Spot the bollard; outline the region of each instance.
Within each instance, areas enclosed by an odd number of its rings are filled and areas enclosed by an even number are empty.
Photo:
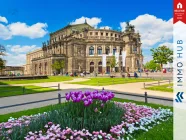
[[[104,87],[101,89],[104,90]]]
[[[145,82],[144,84],[144,90],[145,88]]]
[[[60,89],[60,83],[58,83],[58,92]]]
[[[147,92],[145,92],[145,103],[148,103],[147,97],[148,99],[147,95]]]
[[[23,85],[23,94],[25,94],[25,87]]]
[[[62,94],[58,93],[58,103],[61,104],[61,95]]]

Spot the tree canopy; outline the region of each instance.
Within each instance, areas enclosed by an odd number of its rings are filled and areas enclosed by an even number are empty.
[[[115,68],[116,66],[117,65],[115,56],[112,56],[111,61],[110,59],[110,64],[111,68]]]
[[[169,48],[166,46],[159,46],[158,48],[154,49],[155,48],[151,49],[151,50],[153,58],[153,61],[156,63],[160,64],[160,65],[162,69],[163,64],[167,64],[168,62],[172,63],[173,61],[173,51]]]
[[[2,70],[5,66],[5,62],[1,57],[0,59],[0,70]]]
[[[4,46],[0,44],[0,55],[4,55],[5,51],[6,51],[5,46]]]
[[[6,68],[5,67],[5,60],[4,60],[0,57],[0,69],[2,73],[2,69]],[[4,55],[5,55],[5,52],[6,50],[4,46],[0,44],[0,56]]]
[[[63,60],[55,60],[53,64],[52,63],[52,68],[59,72],[61,69],[62,71],[65,66],[65,61]]]
[[[144,66],[145,69],[156,70],[160,70],[161,68],[160,69],[160,64],[155,63],[154,60],[150,60],[152,61],[146,62],[146,64]]]

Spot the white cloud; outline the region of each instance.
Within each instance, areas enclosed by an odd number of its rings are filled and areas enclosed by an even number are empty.
[[[17,54],[7,53],[5,57],[4,55],[4,59],[6,60],[6,65],[9,66],[21,66],[25,64],[26,62],[26,55],[24,54]]]
[[[142,47],[150,47],[156,44],[156,43],[168,41],[171,39],[172,39],[173,31],[173,20],[172,18],[167,21],[160,18],[158,18],[152,15],[146,14],[138,16],[136,19],[130,21],[130,24],[135,25],[136,30],[141,34],[142,43]],[[122,29],[122,31],[124,31],[126,26],[125,22],[121,22],[120,25]]]
[[[25,23],[19,22],[15,22],[17,23],[12,23],[7,25],[1,24],[0,25],[0,39],[6,40],[10,39],[14,36],[21,36],[28,37],[32,39],[36,38],[40,38],[46,35],[48,32],[46,28],[48,27],[46,23],[38,23],[31,25],[30,26]],[[3,21],[6,23],[6,20]],[[1,18],[0,20],[1,22]]]
[[[6,28],[8,27],[2,24],[0,24],[0,39],[6,40],[11,38],[12,36],[8,28]]]
[[[162,45],[169,47],[167,48],[173,49],[173,43],[167,42],[165,42],[158,45],[159,46],[164,46]]]
[[[6,46],[7,50],[6,56],[2,56],[4,57],[2,58],[6,60],[6,65],[11,66],[20,66],[26,64],[26,55],[28,52],[41,48],[35,45],[22,45],[24,46],[18,45],[8,45]]]
[[[101,18],[95,17],[90,18],[82,16],[82,17],[75,20],[76,21],[71,22],[72,25],[76,24],[80,24],[85,23],[85,19],[86,20],[88,24],[96,28],[97,28],[97,26],[100,22],[101,24]]]
[[[47,34],[47,29],[46,31],[47,25],[46,23],[37,23],[30,26],[29,27],[26,23],[16,22],[18,23],[13,23],[9,25],[8,26],[9,29],[12,35],[17,36],[25,36],[31,38],[31,39],[38,38],[42,37]]]
[[[101,26],[100,29],[107,29],[108,30],[113,28],[109,26],[108,26]]]
[[[19,45],[15,45],[10,47],[10,51],[14,53],[27,53],[34,50],[39,49],[37,48],[40,48],[35,45],[30,45],[32,46],[27,45],[23,46]]]
[[[8,20],[4,17],[0,16],[0,22],[8,23]]]

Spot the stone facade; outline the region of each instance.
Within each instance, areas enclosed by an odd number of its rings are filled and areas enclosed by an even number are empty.
[[[127,71],[132,72],[138,70],[143,61],[143,56],[142,56],[140,36],[139,33],[136,33],[134,27],[128,23],[124,32],[114,31],[116,30],[100,29],[95,29],[85,22],[84,24],[69,25],[55,32],[50,34],[50,40],[46,42],[43,42],[43,46],[42,48],[27,54],[27,59],[26,70],[25,74],[30,75],[52,75],[55,71],[51,65],[57,60],[65,60],[65,67],[62,72],[82,72],[84,71],[92,73],[94,71],[100,73],[105,72],[111,72],[110,63],[111,59],[112,59],[116,52],[119,53],[119,62],[115,69],[116,72]],[[122,51],[127,51],[126,58],[126,63],[124,69],[122,66]],[[102,54],[106,54],[107,65],[106,68],[102,67]]]

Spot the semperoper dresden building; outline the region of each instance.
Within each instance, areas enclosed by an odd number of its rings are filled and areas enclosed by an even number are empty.
[[[42,48],[34,51],[27,54],[27,62],[25,70],[25,74],[30,75],[52,75],[55,71],[51,65],[57,60],[65,60],[65,67],[63,73],[67,72],[69,73],[80,72],[84,72],[84,71],[92,73],[92,72],[103,73],[111,73],[111,59],[113,59],[113,55],[119,54],[118,62],[115,68],[115,72],[133,72],[139,70],[143,61],[143,57],[142,53],[141,48],[140,34],[135,32],[135,28],[128,23],[124,32],[117,31],[109,29],[96,29],[92,27],[85,21],[83,24],[69,25],[55,32],[50,34],[50,38],[48,42],[43,42]],[[106,66],[103,66],[102,55],[106,55]],[[122,62],[122,52],[125,51],[126,55],[125,62]],[[125,63],[125,65],[122,64]]]

